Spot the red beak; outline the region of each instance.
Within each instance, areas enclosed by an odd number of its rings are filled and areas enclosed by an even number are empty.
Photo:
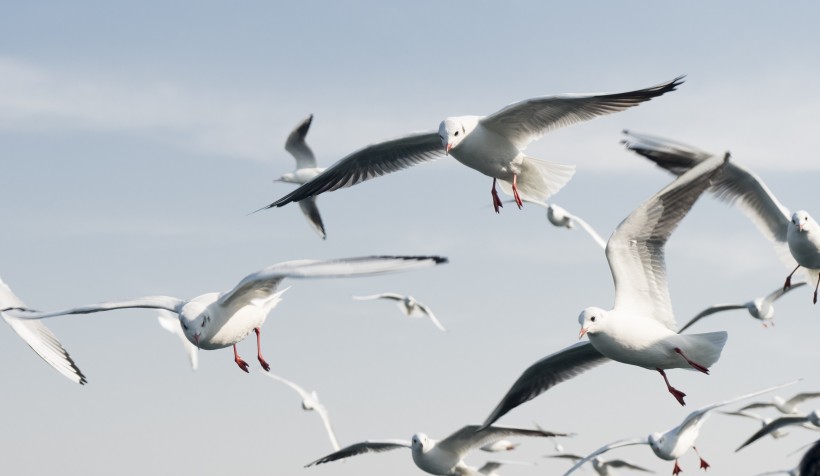
[[[198,333],[194,335],[195,344],[199,350],[199,342],[200,334]]]
[[[588,329],[586,328],[581,328],[578,338],[579,340],[587,333]]]
[[[452,148],[452,144],[448,143],[445,148],[445,154],[448,155],[449,155],[450,151]]]

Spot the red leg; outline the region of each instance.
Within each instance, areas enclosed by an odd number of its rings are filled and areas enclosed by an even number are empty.
[[[784,291],[788,290],[791,286],[791,279],[793,275],[800,267],[799,263],[794,270],[787,276],[784,286]]]
[[[813,304],[816,304],[817,302],[818,291],[818,287],[820,287],[820,272],[818,275],[818,282],[817,282],[813,296]]]
[[[680,349],[680,348],[675,347],[674,351],[679,354],[686,360],[688,364],[697,370],[704,373],[708,375],[709,373],[709,369],[687,358]]]
[[[269,371],[270,367],[263,357],[261,351],[261,344],[260,335],[261,333],[259,328],[254,328],[254,332],[256,333],[257,339],[257,345],[258,359],[261,365],[265,371]]]
[[[249,373],[248,367],[249,367],[247,363],[242,359],[239,356],[236,348],[236,344],[234,344],[233,349],[234,349],[235,361],[240,368],[247,373]]]
[[[682,406],[685,406],[684,397],[687,395],[671,386],[665,373],[663,369],[657,368],[656,369],[662,376],[667,386],[668,391],[671,393]]]
[[[491,193],[493,201],[493,206],[496,213],[499,213],[500,208],[503,208],[503,205],[498,194],[496,190],[496,183],[497,179],[494,178]]]
[[[513,173],[513,179],[512,188],[514,196],[515,201],[519,209],[521,209],[523,204],[523,203],[518,193],[517,184],[517,175]]]
[[[709,468],[710,466],[700,455],[696,447],[692,446],[698,456],[700,460],[700,468],[705,470]]]
[[[675,475],[676,475],[682,472],[682,470],[679,465],[678,462],[678,460],[676,459],[672,474]]]

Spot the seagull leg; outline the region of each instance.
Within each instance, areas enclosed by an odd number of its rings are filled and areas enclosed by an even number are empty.
[[[816,304],[817,302],[818,291],[818,287],[820,287],[820,273],[818,273],[818,282],[817,282],[813,296],[813,304]]]
[[[699,371],[708,375],[709,373],[709,369],[687,358],[683,353],[680,348],[676,347],[674,351],[682,356],[687,362],[691,366],[695,369]]]
[[[256,333],[257,341],[258,360],[265,371],[269,371],[270,367],[263,357],[261,351],[261,344],[260,335],[261,333],[259,328],[254,328],[254,332]]]
[[[682,406],[685,406],[684,397],[687,395],[671,386],[665,373],[663,369],[657,368],[656,369],[662,376],[667,386],[668,391],[671,393]],[[680,470],[678,467],[678,473]]]
[[[700,455],[696,447],[692,446],[697,455],[700,460],[700,468],[705,470],[709,468],[710,466]]]
[[[499,209],[504,207],[496,190],[496,185],[497,179],[493,178],[493,185],[491,191],[493,202],[493,206],[496,213],[499,213]]]
[[[235,361],[240,368],[247,373],[249,373],[248,367],[249,367],[247,363],[240,357],[239,356],[236,348],[236,344],[234,344],[233,347],[235,359]]]
[[[682,470],[679,465],[678,462],[678,460],[676,459],[672,474],[675,475],[677,475],[682,472]]]
[[[512,187],[513,192],[515,201],[519,209],[521,209],[523,204],[523,203],[519,195],[517,187],[517,174],[513,174],[513,178]]]
[[[800,267],[799,263],[792,272],[786,278],[783,290],[785,291],[788,290],[791,286],[791,279],[793,275]]]

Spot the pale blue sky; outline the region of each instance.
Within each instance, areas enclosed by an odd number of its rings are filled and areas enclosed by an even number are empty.
[[[270,181],[294,166],[282,146],[289,131],[310,112],[316,115],[308,139],[321,165],[328,165],[356,148],[412,131],[433,129],[447,115],[486,114],[524,98],[561,93],[632,90],[688,74],[679,90],[629,111],[552,133],[527,149],[533,156],[579,166],[577,175],[553,200],[609,234],[630,211],[671,179],[619,146],[623,128],[670,137],[714,152],[730,149],[737,161],[758,171],[787,207],[812,211],[820,168],[816,112],[820,108],[817,5],[810,2],[693,2],[662,5],[656,2],[420,2],[392,5],[381,2],[241,2],[5,2],[0,8],[0,104],[2,263],[0,275],[30,306],[46,309],[152,294],[186,297],[229,288],[247,274],[278,261],[388,253],[446,255],[448,266],[382,278],[295,282],[263,328],[263,345],[274,372],[317,391],[329,410],[342,445],[367,439],[408,438],[418,430],[440,439],[463,425],[483,421],[521,371],[535,360],[576,342],[578,313],[590,304],[610,308],[614,291],[605,257],[585,235],[551,228],[540,209],[490,211],[490,179],[447,158],[318,198],[329,237],[322,243],[294,206],[246,215],[293,189]],[[151,311],[136,310],[48,321],[90,380],[86,387],[75,386],[48,367],[7,328],[0,332],[2,474],[192,474],[419,475],[408,452],[360,456],[345,462],[301,469],[330,450],[317,417],[301,411],[297,396],[269,379],[237,370],[229,349],[201,353],[200,371],[191,372],[176,340],[159,327]],[[670,381],[690,395],[683,409],[666,393],[658,373],[611,363],[565,383],[509,413],[498,424],[575,432],[564,444],[568,452],[585,453],[616,439],[669,429],[697,407],[800,376],[806,379],[794,391],[817,390],[817,309],[802,289],[778,302],[775,329],[766,329],[740,312],[715,317],[692,330],[729,330],[729,342],[710,376],[672,370]],[[713,303],[750,299],[781,286],[787,272],[765,240],[739,212],[704,196],[667,247],[670,290],[679,324]],[[712,466],[709,475],[746,474],[796,465],[799,456],[785,456],[814,436],[803,430],[732,453],[757,425],[716,415],[706,425],[698,447]],[[384,291],[408,292],[432,307],[450,332],[444,335],[423,322],[405,320],[387,303],[356,302],[348,296]],[[548,442],[528,441],[504,459],[538,460],[539,467],[502,467],[504,475],[558,474],[569,465],[539,458],[553,449]],[[666,475],[672,468],[644,447],[614,452]],[[680,463],[688,474],[698,473],[696,457],[687,454]],[[255,348],[251,339],[238,346],[248,358]],[[467,461],[479,465],[488,455],[476,453]]]

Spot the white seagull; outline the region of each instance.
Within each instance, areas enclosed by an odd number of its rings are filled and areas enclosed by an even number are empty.
[[[694,369],[708,374],[708,367],[717,361],[727,338],[727,332],[687,335],[679,335],[672,310],[665,271],[664,246],[669,237],[700,195],[709,185],[710,179],[725,162],[716,158],[705,162],[675,180],[641,205],[623,221],[609,239],[606,251],[615,286],[615,304],[611,311],[593,307],[585,309],[579,316],[581,327],[579,338],[588,335],[589,343],[579,343],[543,358],[525,370],[485,421],[487,426],[515,407],[537,396],[557,384],[605,362],[613,360],[657,371],[661,374],[670,393],[684,406],[684,394],[670,385],[664,370],[675,368]]]
[[[679,333],[681,333],[701,319],[712,314],[729,310],[742,309],[746,309],[752,317],[761,321],[764,328],[770,323],[773,327],[774,310],[773,303],[791,289],[797,288],[806,284],[805,282],[800,282],[786,289],[780,287],[764,297],[758,297],[751,301],[741,304],[720,304],[712,306],[702,311],[680,328]]]
[[[520,208],[524,199],[544,201],[563,187],[574,174],[574,166],[562,165],[527,156],[523,151],[534,140],[555,129],[627,109],[676,89],[684,81],[682,76],[673,80],[641,90],[608,94],[569,94],[528,99],[508,106],[488,116],[459,116],[446,118],[440,123],[438,132],[419,133],[368,146],[345,157],[299,188],[262,209],[278,207],[326,192],[349,186],[423,162],[439,158],[442,152],[453,157],[463,164],[493,178],[492,198],[496,213],[502,205],[496,190],[498,180],[504,192],[513,196]]]
[[[315,156],[305,140],[306,135],[310,127],[313,117],[312,113],[298,125],[289,135],[285,144],[285,148],[296,160],[296,169],[292,172],[286,173],[273,181],[297,184],[301,185],[307,183],[326,169],[318,167]],[[326,232],[317,206],[315,197],[308,197],[298,202],[303,213],[310,224],[319,235],[325,240]]]
[[[791,278],[800,267],[805,268],[806,275],[815,286],[813,301],[817,302],[818,286],[820,282],[820,225],[805,211],[801,210],[791,213],[777,199],[759,177],[749,170],[733,162],[715,179],[711,191],[719,199],[738,206],[755,224],[761,232],[775,244],[778,256],[789,269],[794,268],[785,280],[784,289],[791,287]],[[627,137],[624,141],[627,148],[645,157],[677,176],[713,155],[712,154],[681,143],[657,137],[624,131]]]
[[[730,412],[718,412],[726,415],[743,417],[746,418],[757,420],[761,423],[761,427],[765,426],[772,422],[774,418],[763,417],[763,416],[753,413],[741,410]],[[788,433],[781,430],[776,430],[771,432],[771,436],[776,439],[786,436]]]
[[[175,313],[168,311],[164,309],[160,309],[157,317],[162,328],[175,335],[179,338],[191,366],[192,370],[197,370],[198,366],[198,348],[188,340],[182,327],[181,322]]]
[[[674,460],[673,476],[678,474],[682,471],[677,460],[691,448],[694,449],[700,461],[700,468],[706,469],[710,466],[700,455],[694,445],[700,430],[712,410],[727,405],[796,383],[798,380],[772,387],[735,398],[705,406],[689,414],[681,424],[663,433],[653,433],[646,437],[625,439],[611,443],[600,448],[577,462],[564,476],[569,475],[588,461],[613,449],[633,445],[649,445],[657,457],[670,461]]]
[[[754,402],[739,409],[738,411],[742,411],[757,408],[768,408],[773,407],[783,414],[790,415],[800,414],[799,413],[798,405],[807,400],[820,397],[820,392],[802,392],[804,393],[799,393],[788,399],[777,395],[773,396],[771,402]]]
[[[47,363],[70,380],[81,385],[87,383],[86,378],[77,366],[54,334],[43,323],[20,318],[13,315],[13,311],[27,310],[25,303],[11,291],[7,284],[0,279],[0,316],[29,347],[34,351]]]
[[[340,448],[334,431],[331,425],[326,407],[320,402],[316,391],[309,392],[295,383],[273,374],[269,373],[263,373],[267,376],[286,385],[298,393],[302,400],[302,408],[306,411],[315,411],[321,418],[329,438],[334,451],[338,451]]]
[[[799,425],[804,426],[808,424],[816,428],[820,428],[820,411],[815,410],[805,415],[795,415],[783,416],[772,421],[764,426],[750,437],[734,451],[736,452],[761,438],[782,428],[791,425]]]
[[[414,434],[411,441],[399,440],[366,441],[348,446],[338,451],[310,463],[306,467],[325,463],[369,452],[380,452],[403,448],[410,448],[414,462],[418,468],[430,474],[441,476],[475,476],[482,474],[475,468],[467,465],[463,460],[469,451],[496,440],[510,436],[550,437],[567,435],[536,430],[496,427],[481,427],[474,425],[467,425],[441,441],[432,439],[423,433]]]
[[[281,295],[286,289],[277,292],[277,287],[284,278],[319,278],[368,276],[400,271],[446,263],[446,258],[431,256],[374,256],[324,261],[316,260],[296,260],[275,264],[245,277],[232,289],[223,293],[211,292],[187,300],[169,296],[151,296],[122,301],[105,302],[51,312],[37,312],[29,310],[7,310],[15,317],[35,319],[72,314],[84,314],[126,308],[143,308],[164,309],[177,314],[187,339],[199,348],[209,350],[233,346],[235,363],[244,371],[248,373],[248,364],[238,356],[236,345],[253,331],[257,339],[257,357],[262,367],[268,371],[270,367],[261,354],[260,329],[268,315],[281,300]]]
[[[653,473],[651,470],[644,468],[621,459],[605,460],[594,456],[591,460],[593,468],[599,476],[610,476],[614,473],[610,470],[615,469],[624,469],[628,470]],[[547,455],[544,457],[551,458],[569,459],[574,462],[579,461],[585,457],[577,455],[566,453],[561,454]]]
[[[430,308],[409,295],[405,296],[400,294],[388,292],[374,295],[362,296],[351,296],[356,300],[371,300],[382,299],[391,300],[397,302],[398,307],[405,316],[413,318],[422,317],[426,316],[439,330],[447,332],[445,328],[435,316]]]

